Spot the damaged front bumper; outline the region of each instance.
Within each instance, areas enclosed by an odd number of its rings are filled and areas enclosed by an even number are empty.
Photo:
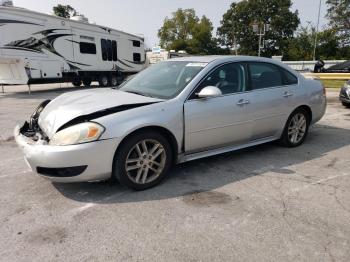
[[[111,177],[114,155],[117,147],[120,141],[117,139],[102,140],[83,144],[64,146],[55,146],[49,145],[48,140],[45,135],[37,134],[28,134],[26,129],[28,124],[26,122],[22,127],[17,126],[14,131],[14,136],[17,143],[24,153],[25,160],[33,171],[43,177],[51,181],[63,183],[105,180]]]

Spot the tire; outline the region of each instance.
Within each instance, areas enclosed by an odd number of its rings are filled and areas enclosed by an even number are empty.
[[[76,80],[72,82],[73,86],[78,87],[80,87],[82,85],[82,81],[80,80]]]
[[[112,75],[110,78],[110,82],[112,87],[118,86],[118,79],[116,75]]]
[[[92,82],[91,79],[85,79],[84,78],[83,83],[85,87],[90,87]]]
[[[171,167],[173,160],[173,154],[169,143],[166,138],[157,132],[145,131],[146,132],[134,134],[121,144],[114,157],[112,177],[119,181],[120,184],[134,190],[144,190],[155,186],[161,182],[168,172]],[[145,142],[148,154],[145,152],[143,142]],[[130,168],[129,172],[126,168]],[[139,151],[137,148],[139,145]],[[152,155],[154,160],[152,160]]]
[[[342,105],[345,107],[349,108],[350,106],[350,104],[345,102],[342,102]]]
[[[108,87],[109,85],[109,79],[107,75],[102,75],[101,77],[100,75],[99,82],[100,87]]]
[[[282,146],[289,147],[296,147],[301,145],[305,140],[307,136],[311,120],[311,118],[308,112],[304,109],[301,108],[296,110],[289,116],[283,132],[279,142]],[[298,128],[295,125],[299,120],[300,121],[299,125],[303,125]],[[302,120],[302,119],[304,119],[304,124]]]

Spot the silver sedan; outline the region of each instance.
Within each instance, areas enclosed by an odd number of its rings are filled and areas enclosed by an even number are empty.
[[[325,113],[326,101],[324,88],[319,81],[307,79],[281,63],[273,60],[253,57],[208,56],[206,57],[189,57],[165,61],[150,67],[124,83],[118,89],[112,88],[79,91],[64,94],[51,101],[43,102],[24,125],[15,129],[15,138],[32,170],[43,177],[56,182],[75,182],[117,179],[121,184],[137,190],[142,190],[156,185],[163,179],[173,164],[180,163],[277,140],[282,146],[293,147],[301,145],[306,138],[310,125],[320,120]]]

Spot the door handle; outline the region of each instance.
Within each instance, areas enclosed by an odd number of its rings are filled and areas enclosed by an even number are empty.
[[[237,104],[239,106],[241,106],[246,105],[251,103],[249,102],[251,101],[242,99],[238,101]]]
[[[287,92],[284,93],[283,97],[287,98],[294,95],[294,94],[287,91]]]

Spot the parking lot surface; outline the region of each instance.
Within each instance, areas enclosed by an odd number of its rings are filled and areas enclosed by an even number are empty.
[[[47,90],[34,89],[31,95],[17,88],[15,93],[7,86],[5,94],[0,94],[0,261],[318,261],[350,261],[350,109],[342,107],[337,99],[338,91],[328,90],[328,107],[326,116],[310,130],[310,135],[303,146],[292,149],[283,148],[273,143],[175,166],[168,178],[158,187],[142,192],[134,192],[112,183],[54,184],[34,175],[28,168],[13,139],[12,132],[17,121],[21,122],[29,118],[30,114],[41,101],[53,98],[62,93],[78,89],[51,87]]]

